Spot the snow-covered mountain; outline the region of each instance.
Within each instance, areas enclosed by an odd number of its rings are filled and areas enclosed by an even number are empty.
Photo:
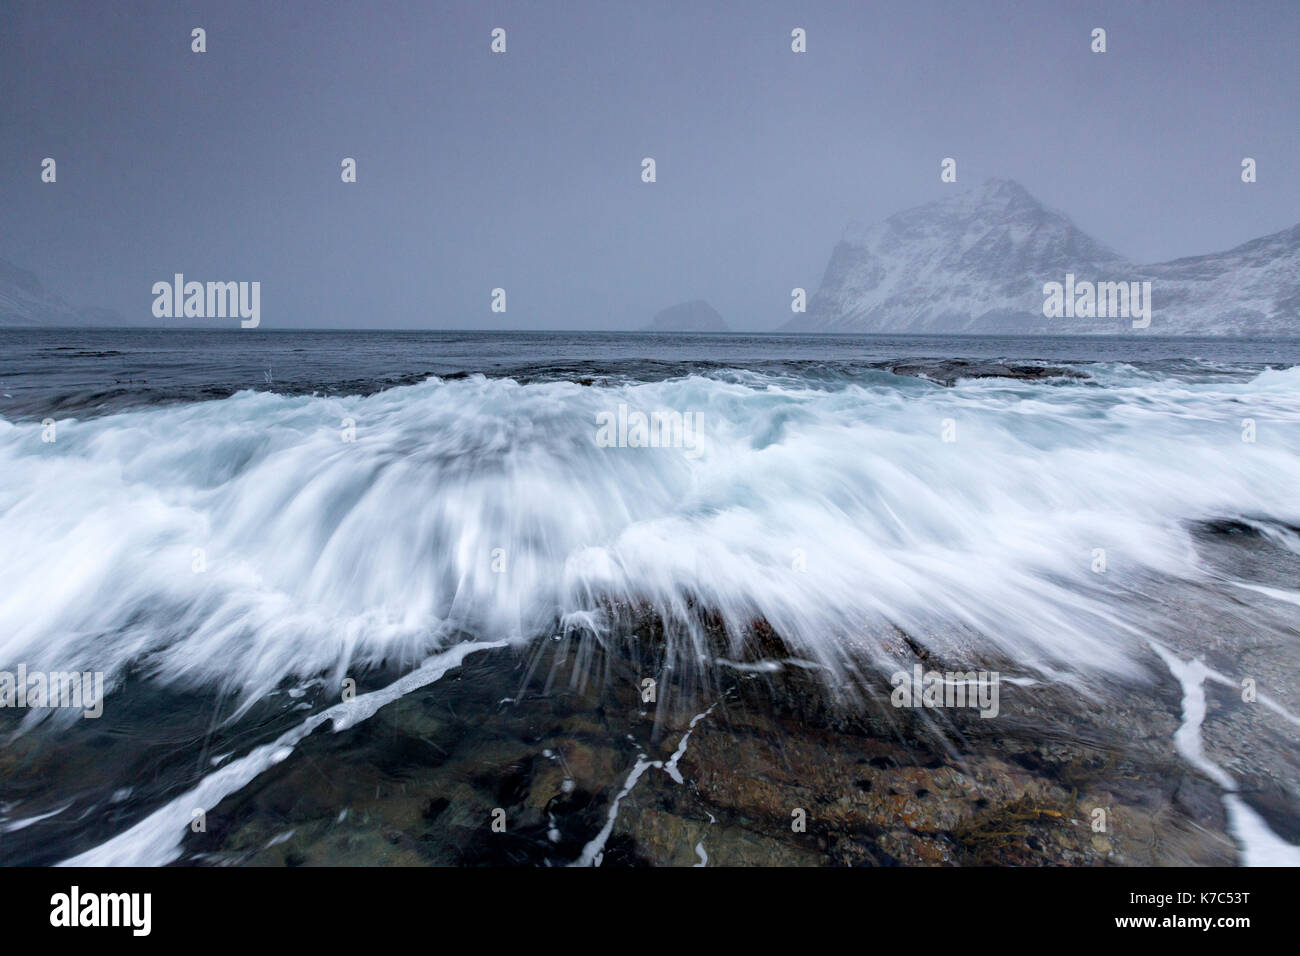
[[[34,273],[19,268],[4,260],[0,260],[0,327],[56,327],[119,326],[128,324],[119,314],[111,310],[100,308],[81,308],[71,305],[58,296],[45,289]]]
[[[1152,279],[1153,315],[1151,329],[1167,333],[1237,335],[1294,335],[1300,333],[1300,224],[1292,228],[1247,242],[1225,252],[1180,259],[1139,270]]]
[[[726,323],[721,316],[710,304],[703,300],[695,300],[672,306],[657,313],[649,325],[642,330],[649,332],[725,332],[730,331]]]
[[[787,331],[852,332],[1033,332],[1037,333],[1124,332],[1133,329],[1129,318],[1045,318],[1044,283],[1064,283],[1068,273],[1081,282],[1151,282],[1151,323],[1145,334],[1294,334],[1300,331],[1300,226],[1219,253],[1146,266],[1132,263],[1077,228],[1064,214],[1046,208],[1016,182],[994,179],[977,189],[896,214],[869,228],[850,227],[833,252],[822,281],[806,312],[785,325]]]

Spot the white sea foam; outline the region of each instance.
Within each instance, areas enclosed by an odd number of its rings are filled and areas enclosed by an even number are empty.
[[[383,688],[340,703],[316,714],[271,742],[257,747],[245,755],[203,778],[195,787],[169,802],[127,830],[102,844],[63,862],[67,866],[157,866],[169,863],[180,855],[182,838],[196,811],[208,812],[227,796],[240,790],[268,768],[288,758],[296,745],[325,723],[330,722],[335,733],[368,719],[381,707],[419,688],[437,681],[449,670],[460,665],[469,653],[506,646],[504,642],[490,643],[463,643],[427,660],[419,667]]]
[[[1264,372],[1248,382],[1188,383],[1113,369],[1105,386],[984,380],[944,388],[881,374],[882,384],[810,382],[758,373],[601,387],[486,379],[434,380],[365,397],[285,397],[265,392],[59,423],[56,443],[42,443],[39,423],[0,424],[0,662],[118,674],[135,661],[150,679],[185,687],[220,686],[255,700],[289,677],[340,676],[359,663],[417,661],[463,633],[520,641],[555,632],[557,621],[585,631],[609,627],[606,599],[647,602],[681,623],[683,659],[705,654],[703,629],[691,622],[691,608],[708,605],[736,634],[761,616],[827,680],[878,652],[894,625],[928,645],[970,634],[1033,670],[1134,673],[1131,654],[1154,611],[1120,599],[1140,592],[1151,574],[1194,578],[1200,573],[1187,522],[1232,514],[1300,525],[1300,369]],[[706,439],[694,458],[672,448],[597,447],[596,415],[618,406],[698,412]],[[1240,418],[1258,421],[1257,442],[1240,441]],[[1106,574],[1089,569],[1096,548],[1107,550]],[[956,442],[941,441],[943,419],[955,422]],[[355,442],[340,437],[344,418],[355,421]]]
[[[1232,685],[1223,676],[1207,668],[1201,660],[1183,661],[1164,646],[1153,643],[1152,647],[1170,669],[1182,688],[1182,721],[1174,736],[1175,747],[1182,757],[1225,790],[1223,798],[1228,820],[1228,829],[1239,846],[1239,859],[1242,866],[1300,866],[1300,848],[1283,840],[1268,825],[1237,793],[1237,786],[1231,775],[1208,759],[1205,754],[1202,739],[1202,728],[1207,712],[1205,682],[1208,677]]]
[[[636,761],[629,773],[623,787],[613,799],[607,812],[606,821],[602,828],[584,847],[577,860],[569,865],[577,867],[600,866],[604,855],[604,849],[616,823],[621,802],[630,794],[645,771],[652,768],[662,770],[679,785],[685,784],[684,777],[677,768],[677,764],[686,752],[691,735],[697,723],[711,714],[717,706],[717,701],[705,711],[693,717],[669,761],[652,761],[643,753],[639,753]]]

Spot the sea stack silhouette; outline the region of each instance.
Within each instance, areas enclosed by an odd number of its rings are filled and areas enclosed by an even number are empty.
[[[645,326],[641,331],[652,332],[697,332],[710,333],[731,331],[722,317],[710,304],[703,300],[694,300],[669,307],[656,314],[649,325]]]

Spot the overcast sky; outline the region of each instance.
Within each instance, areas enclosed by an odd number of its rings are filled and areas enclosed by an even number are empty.
[[[634,328],[679,300],[707,298],[736,329],[769,329],[788,318],[790,288],[816,289],[832,247],[851,219],[869,222],[952,191],[939,181],[940,159],[955,156],[962,188],[994,176],[1014,178],[1098,239],[1142,263],[1219,250],[1300,223],[1300,1],[932,2],[707,2],[532,0],[525,2],[73,2],[3,0],[0,16],[0,254],[76,304],[109,306],[131,320],[150,318],[152,284],[182,271],[188,279],[262,281],[262,327],[489,328]],[[1258,160],[1258,183],[1240,183],[1241,157]],[[342,158],[357,158],[358,183],[340,182]],[[1090,52],[1091,28],[1106,28],[1108,53]],[[44,156],[57,159],[57,184],[39,182]],[[490,312],[490,291],[507,289],[508,313]],[[792,28],[807,29],[807,54],[790,52]],[[207,29],[207,53],[191,53],[191,28]],[[656,158],[658,182],[641,183],[641,159]],[[507,53],[490,52],[492,28],[507,30]]]

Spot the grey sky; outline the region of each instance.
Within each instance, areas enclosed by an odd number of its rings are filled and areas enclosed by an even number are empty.
[[[787,318],[791,287],[816,288],[832,247],[850,220],[870,221],[944,195],[939,160],[957,158],[960,188],[1008,176],[1121,252],[1145,263],[1220,249],[1300,223],[1300,2],[1268,2],[702,2],[533,0],[527,2],[279,3],[72,3],[5,0],[0,18],[0,253],[76,304],[109,306],[131,319],[149,319],[152,283],[183,271],[190,280],[261,280],[263,328],[303,326],[403,328],[634,328],[675,301],[706,297],[736,329],[768,329]],[[39,182],[42,157],[58,160],[58,184]],[[1241,157],[1258,160],[1259,182],[1240,183]],[[507,288],[508,313],[489,312],[490,289]],[[358,183],[339,182],[342,157],[358,159]],[[190,53],[190,28],[207,29],[208,53]],[[641,157],[657,159],[658,183],[640,182]],[[1108,53],[1090,53],[1089,32],[1107,28]],[[508,53],[490,53],[490,30],[507,29]],[[790,52],[790,29],[807,29],[808,53]]]

